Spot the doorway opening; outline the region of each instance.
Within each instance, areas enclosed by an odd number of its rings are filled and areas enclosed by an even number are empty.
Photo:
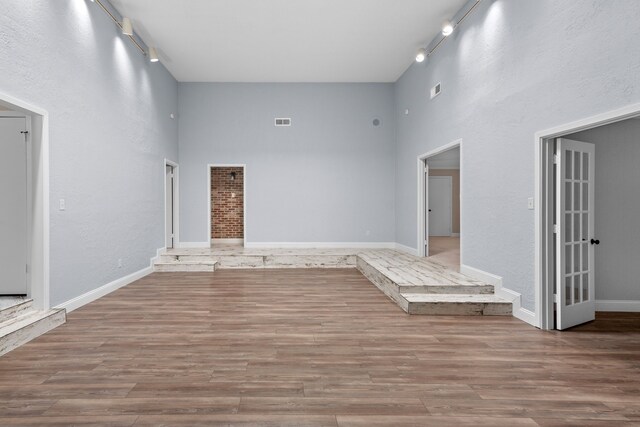
[[[48,113],[43,110],[6,95],[0,94],[0,151],[3,161],[3,167],[0,173],[0,196],[4,202],[0,206],[0,232],[5,240],[0,255],[0,310],[26,299],[32,299],[34,308],[38,310],[49,310],[49,168],[48,131]]]
[[[246,166],[242,164],[214,164],[208,166],[209,188],[208,218],[209,222],[209,239],[212,246],[244,246],[246,233],[246,217],[245,213],[246,197]]]
[[[640,230],[636,220],[640,215],[640,172],[637,165],[640,160],[640,106],[635,106],[569,124],[536,134],[536,201],[536,306],[537,326],[543,329],[566,329],[595,319],[597,311],[640,311],[640,263],[637,255],[640,251]]]
[[[178,164],[169,160],[165,159],[165,248],[170,249],[177,247],[179,242],[178,237],[178,208],[179,204],[178,197],[178,193],[179,189],[178,184]]]
[[[461,237],[461,167],[462,141],[458,140],[418,157],[418,256],[428,257],[432,260],[456,271],[460,271]]]

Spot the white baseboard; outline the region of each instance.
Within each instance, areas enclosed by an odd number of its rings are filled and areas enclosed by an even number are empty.
[[[640,312],[640,300],[596,300],[596,311],[609,312]]]
[[[451,233],[451,237],[460,237],[460,233]]]
[[[418,250],[414,248],[398,243],[395,243],[395,245],[394,249],[414,256],[418,256]]]
[[[212,245],[208,242],[179,242],[177,245],[178,248],[208,248]]]
[[[523,307],[521,303],[521,294],[512,290],[503,287],[502,282],[502,277],[465,265],[461,265],[460,270],[461,273],[476,279],[490,284],[494,286],[494,292],[496,296],[512,302],[512,312],[513,316],[533,326],[536,326],[536,318],[535,313]]]
[[[144,277],[153,272],[153,265],[162,253],[166,252],[166,248],[159,248],[157,251],[156,256],[150,259],[150,264],[149,266],[97,288],[65,302],[53,308],[59,309],[64,308],[68,313],[102,297],[143,277]]]
[[[214,243],[223,244],[240,244],[244,243],[244,239],[242,238],[212,238],[211,240],[211,244],[216,244]]]
[[[391,249],[395,248],[395,243],[391,242],[245,242],[245,248],[327,248],[363,248],[380,249],[382,248]]]

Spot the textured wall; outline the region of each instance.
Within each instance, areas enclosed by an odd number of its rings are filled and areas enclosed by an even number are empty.
[[[242,167],[213,167],[211,170],[211,222],[212,226],[211,237],[215,239],[238,239],[244,237],[244,204],[243,200],[244,190],[244,176]]]
[[[415,248],[417,244],[417,199],[416,158],[420,154],[458,139],[463,138],[462,190],[463,208],[461,221],[462,263],[503,277],[505,287],[522,293],[525,308],[534,309],[534,210],[527,210],[527,198],[534,196],[534,136],[535,132],[640,101],[640,10],[637,0],[539,0],[533,1],[485,0],[424,64],[413,64],[396,84],[397,130],[396,229],[398,242]],[[442,94],[429,101],[429,87],[442,81]]]
[[[207,227],[208,172],[207,164],[246,164],[246,238],[248,242],[394,242],[394,152],[393,84],[245,84],[179,83],[180,138],[180,234],[182,242],[206,242],[209,234]],[[292,127],[274,127],[274,117],[292,117]],[[383,123],[374,127],[372,122],[377,116]]]
[[[83,0],[50,1],[46,0],[3,0],[0,19],[0,92],[48,110],[50,116],[51,300],[52,306],[61,303],[147,266],[156,249],[164,246],[164,157],[177,160],[177,123],[168,116],[177,109],[177,83],[161,64],[150,64],[119,32],[111,20],[96,4]],[[58,211],[58,201],[66,198],[66,211]],[[118,269],[118,259],[122,259],[122,267]]]
[[[640,228],[637,221],[640,216],[640,169],[637,164],[640,157],[640,120],[632,119],[567,136],[567,138],[596,144],[595,177],[595,237],[602,241],[595,249],[595,281],[596,299],[601,300],[640,300]]]

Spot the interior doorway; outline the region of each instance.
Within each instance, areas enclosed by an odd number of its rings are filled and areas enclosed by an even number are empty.
[[[0,207],[0,233],[3,237],[3,243],[0,247],[0,296],[26,296],[28,292],[28,276],[31,205],[30,200],[31,190],[30,185],[31,151],[30,147],[31,143],[29,136],[30,130],[30,118],[22,114],[6,112],[0,112],[0,156],[4,162],[0,170],[0,193],[2,200]]]
[[[3,247],[0,251],[0,294],[20,295],[18,298],[29,298],[33,300],[33,307],[38,310],[46,310],[50,309],[49,292],[49,152],[48,113],[44,110],[7,95],[0,94],[0,149],[2,153],[3,167],[0,173],[0,195],[3,201],[0,205],[0,231],[5,239]],[[5,301],[0,301],[0,305],[4,305]]]
[[[536,303],[539,326],[544,329],[566,329],[595,319],[597,311],[640,311],[640,230],[636,220],[640,215],[640,174],[637,165],[640,160],[640,108],[621,110],[560,127],[536,135],[539,150],[537,154],[538,191],[536,213]]]
[[[244,245],[246,236],[245,232],[246,222],[245,208],[246,204],[246,166],[242,164],[214,164],[208,166],[209,190],[208,216],[209,220],[209,239],[212,246],[229,245]]]
[[[461,167],[462,141],[458,140],[418,157],[418,188],[419,194],[418,223],[419,256],[427,257],[452,269],[459,271],[460,267],[461,227]]]
[[[168,249],[174,248],[178,246],[178,164],[174,162],[165,159],[165,247]]]

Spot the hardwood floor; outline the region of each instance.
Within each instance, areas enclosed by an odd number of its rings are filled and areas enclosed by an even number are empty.
[[[601,316],[591,324],[565,332],[542,332],[511,317],[446,317],[408,316],[354,269],[301,270],[221,270],[214,273],[155,273],[69,314],[67,324],[0,358],[0,425],[134,425],[387,426],[640,426],[640,318],[636,315]]]

